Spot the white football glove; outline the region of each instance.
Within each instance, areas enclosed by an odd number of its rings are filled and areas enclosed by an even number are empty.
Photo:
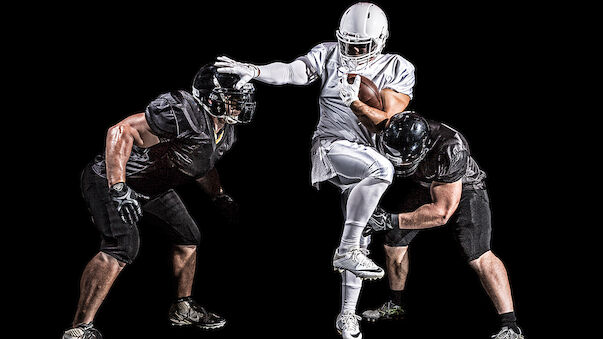
[[[220,56],[216,58],[219,60],[213,64],[218,67],[217,72],[222,73],[234,74],[238,75],[240,79],[235,86],[236,90],[242,88],[244,84],[248,82],[252,79],[258,76],[260,72],[258,67],[251,64],[238,62],[229,58],[225,56]]]
[[[340,80],[340,90],[339,94],[345,105],[349,107],[354,101],[359,100],[358,94],[360,89],[361,77],[356,75],[352,84],[348,83],[347,79],[349,75],[345,74]]]

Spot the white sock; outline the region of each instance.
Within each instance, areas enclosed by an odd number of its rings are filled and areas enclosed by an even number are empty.
[[[342,279],[342,283],[341,287],[342,297],[341,313],[344,313],[346,311],[356,312],[356,307],[359,297],[362,285],[362,279],[358,278],[352,273],[348,271],[341,272]]]

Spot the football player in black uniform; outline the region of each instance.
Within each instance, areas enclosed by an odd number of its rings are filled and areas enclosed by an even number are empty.
[[[386,230],[384,246],[390,290],[390,300],[376,310],[365,311],[362,316],[369,321],[402,317],[405,313],[401,306],[409,265],[407,252],[408,246],[420,230],[447,224],[451,226],[467,261],[477,274],[500,317],[501,329],[493,338],[522,339],[523,335],[516,323],[510,286],[504,263],[490,250],[491,228],[491,215],[485,183],[486,174],[480,169],[470,153],[467,141],[460,133],[444,124],[429,120],[413,112],[402,112],[392,117],[388,128],[379,136],[378,149],[393,163],[399,180],[408,180],[413,188],[410,192],[394,193],[393,199],[398,203],[396,207],[400,213],[387,213],[381,206],[376,210],[368,223],[365,234]]]
[[[115,279],[125,266],[133,262],[139,250],[139,234],[137,225],[143,213],[153,215],[167,231],[173,247],[173,270],[177,285],[177,298],[169,310],[169,321],[176,326],[195,326],[206,329],[219,328],[226,324],[223,318],[204,309],[191,296],[196,264],[196,247],[201,239],[199,230],[174,188],[180,184],[197,182],[223,211],[235,210],[237,204],[222,190],[215,164],[235,141],[235,124],[251,122],[255,111],[254,88],[251,82],[239,90],[233,87],[241,79],[235,75],[217,73],[215,66],[202,66],[194,78],[192,94],[181,90],[163,94],[149,104],[144,112],[129,116],[108,130],[105,153],[97,156],[83,171],[81,182],[82,193],[101,237],[100,250],[87,264],[81,278],[79,302],[71,328],[65,331],[63,339],[79,338],[96,339],[103,337],[92,323],[99,308]]]

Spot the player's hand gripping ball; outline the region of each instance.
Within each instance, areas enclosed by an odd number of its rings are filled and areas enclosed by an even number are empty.
[[[355,80],[356,81],[360,81],[358,92],[358,99],[367,105],[380,110],[383,110],[383,104],[379,89],[377,87],[372,81],[364,76],[360,75],[352,74],[348,74],[347,79],[349,84],[353,84]],[[356,80],[356,76],[360,76],[360,80]]]
[[[340,91],[340,95],[345,104],[349,106],[357,99],[367,105],[379,110],[383,110],[383,104],[379,89],[377,87],[371,80],[361,75],[353,74],[349,74],[343,79],[347,79],[347,83],[342,81]],[[379,131],[384,127],[386,120],[382,123],[376,124],[368,117],[364,115],[359,115],[358,120],[371,132],[375,133]]]

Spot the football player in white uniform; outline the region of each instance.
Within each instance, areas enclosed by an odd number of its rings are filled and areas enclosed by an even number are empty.
[[[312,139],[312,183],[316,188],[322,181],[328,181],[341,188],[345,221],[340,244],[334,255],[333,266],[342,273],[342,308],[335,325],[345,338],[361,339],[356,312],[356,305],[363,279],[377,279],[383,277],[384,271],[367,256],[369,239],[362,236],[362,232],[385,190],[391,183],[394,173],[393,165],[375,149],[375,131],[386,124],[389,118],[396,113],[404,111],[412,98],[414,82],[414,65],[397,54],[381,54],[389,34],[387,18],[384,12],[376,5],[362,2],[349,7],[343,14],[336,35],[338,41],[318,44],[306,54],[289,63],[276,62],[265,65],[256,65],[239,62],[226,57],[217,57],[218,72],[236,74],[241,77],[238,87],[253,79],[273,85],[307,85],[320,78],[321,92],[319,99],[320,118]],[[383,111],[373,108],[358,100],[360,77],[356,77],[351,85],[347,80],[349,74],[359,74],[371,79],[380,90],[383,103]]]

